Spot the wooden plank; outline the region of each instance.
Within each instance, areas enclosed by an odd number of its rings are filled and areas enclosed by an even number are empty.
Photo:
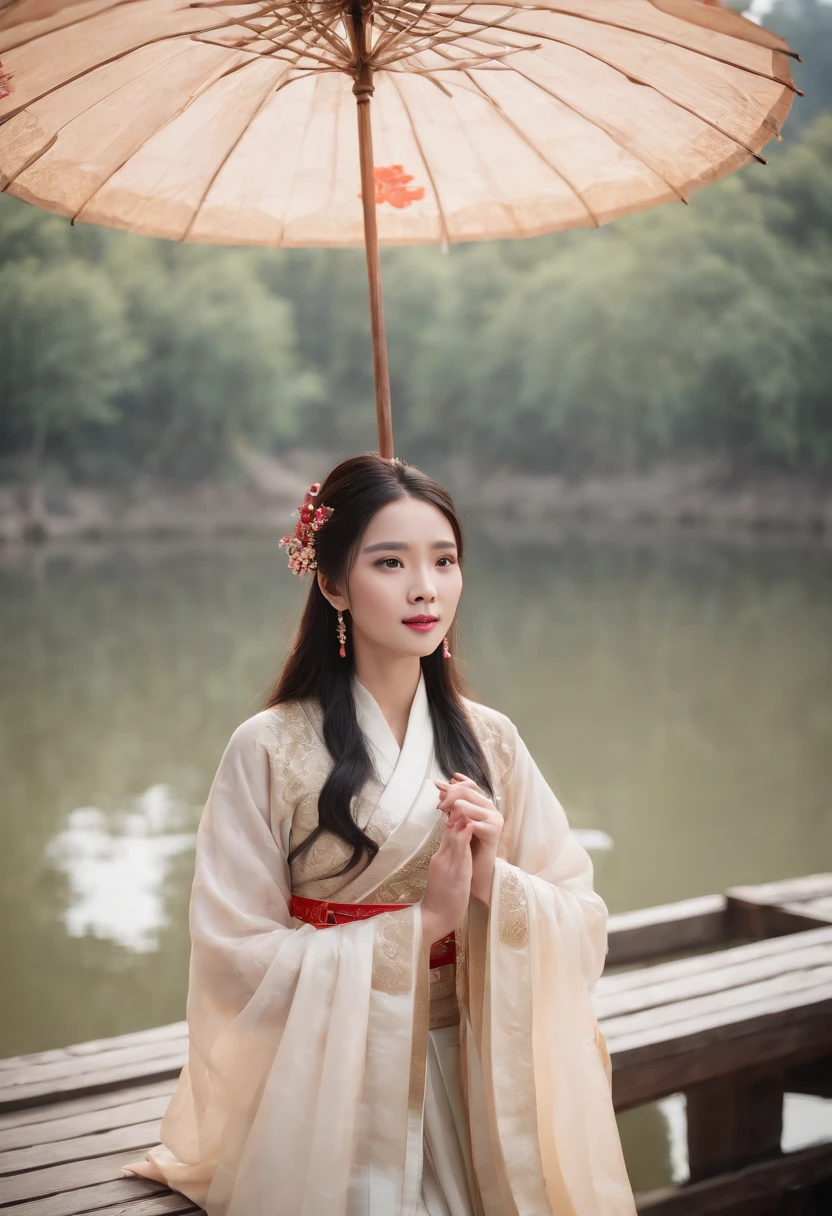
[[[820,872],[794,878],[761,884],[734,886],[727,889],[726,897],[729,901],[735,898],[758,903],[778,904],[793,903],[830,896],[832,896],[832,872]]]
[[[118,1180],[55,1194],[21,1203],[8,1209],[8,1216],[78,1216],[82,1213],[94,1213],[98,1216],[102,1208],[111,1207],[122,1208],[131,1214],[135,1205],[152,1198],[161,1200],[173,1194],[180,1200],[178,1193],[171,1193],[164,1184],[145,1178],[130,1178],[119,1174]]]
[[[159,1141],[160,1118],[156,1118],[145,1122],[112,1128],[108,1130],[51,1143],[41,1144],[0,1153],[0,1177],[21,1171],[38,1169],[65,1162],[83,1160],[98,1156],[106,1156],[118,1151],[138,1149],[142,1146]]]
[[[40,1064],[51,1064],[67,1059],[73,1060],[82,1056],[94,1056],[99,1057],[104,1053],[124,1047],[137,1046],[147,1043],[163,1043],[171,1039],[179,1039],[187,1036],[187,1021],[181,1021],[160,1026],[107,1038],[101,1038],[50,1050],[15,1056],[0,1059],[0,1086],[4,1083],[2,1073],[23,1066],[30,1068]]]
[[[165,1081],[105,1091],[46,1105],[19,1109],[0,1115],[0,1136],[13,1129],[31,1127],[33,1135],[35,1125],[94,1112],[102,1112],[128,1103],[132,1103],[155,1097],[168,1098],[173,1091],[175,1081]]]
[[[795,934],[817,926],[830,923],[830,918],[823,914],[816,914],[812,911],[813,905],[812,900],[804,903],[776,905],[759,904],[751,902],[744,904],[737,899],[731,903],[732,922],[737,928],[738,935],[756,940],[781,937]]]
[[[772,1071],[765,1075],[730,1074],[689,1088],[686,1092],[686,1112],[689,1180],[696,1181],[779,1156],[783,1126],[783,1069]]]
[[[613,1072],[613,1103],[618,1112],[671,1094],[685,1091],[691,1086],[714,1077],[735,1074],[741,1071],[765,1073],[776,1062],[795,1064],[809,1061],[829,1053],[831,998],[813,1020],[794,1022],[788,1009],[758,1020],[747,1032],[728,1037],[706,1033],[697,1041],[692,1034],[679,1052],[674,1050],[679,1041],[668,1043],[666,1054],[660,1056],[652,1045],[645,1061],[638,1051],[611,1053]]]
[[[821,1059],[814,1059],[809,1062],[788,1068],[785,1075],[785,1092],[814,1095],[828,1099],[832,1098],[832,1043],[830,1043],[830,1054]]]
[[[125,1087],[151,1081],[176,1080],[186,1060],[187,1051],[183,1051],[166,1059],[151,1060],[140,1066],[132,1064],[101,1070],[42,1084],[18,1085],[12,1090],[0,1093],[0,1110],[10,1110],[35,1104],[49,1103],[93,1092]]]
[[[597,1017],[608,1019],[644,1010],[655,1010],[664,1005],[685,1001],[710,994],[729,992],[766,979],[832,964],[832,941],[814,947],[798,948],[787,954],[759,953],[756,957],[735,963],[727,970],[720,965],[702,969],[671,980],[665,979],[657,983],[643,983],[609,994],[593,994],[593,1005]]]
[[[819,923],[830,923],[832,916],[823,906],[832,896],[832,874],[821,873],[773,883],[732,887],[726,892],[730,921],[737,931],[745,935],[757,938],[797,932]]]
[[[172,1193],[125,1204],[121,1204],[96,1210],[93,1216],[177,1216],[181,1213],[198,1213],[202,1211],[184,1196]]]
[[[707,972],[722,971],[728,983],[732,969],[759,958],[785,957],[796,951],[832,942],[832,925],[806,929],[796,941],[794,936],[756,941],[714,952],[665,962],[612,976],[601,976],[593,992],[593,1001],[604,999],[609,995],[663,982],[669,983],[682,978]]]
[[[708,895],[611,915],[608,921],[609,950],[606,961],[608,966],[622,965],[685,950],[701,949],[722,942],[725,936],[727,901],[724,895]]]
[[[146,1143],[126,1152],[122,1152],[109,1156],[100,1156],[4,1177],[0,1181],[0,1204],[11,1204],[72,1191],[95,1184],[123,1179],[129,1182],[127,1178],[119,1173],[120,1166],[136,1159],[157,1142],[150,1137]]]
[[[695,1216],[728,1211],[742,1204],[761,1197],[773,1199],[792,1187],[808,1187],[832,1178],[832,1142],[811,1146],[784,1155],[772,1161],[757,1164],[710,1179],[675,1188],[664,1188],[636,1194],[638,1212],[647,1216]]]
[[[0,1159],[4,1153],[26,1149],[41,1145],[56,1144],[79,1137],[154,1120],[160,1120],[170,1099],[170,1094],[124,1103],[79,1115],[60,1117],[34,1124],[8,1128],[0,1132]],[[58,1110],[58,1106],[44,1109]]]
[[[160,1041],[125,1044],[114,1050],[103,1051],[99,1054],[65,1055],[60,1059],[46,1063],[41,1062],[30,1065],[25,1061],[13,1070],[4,1072],[0,1086],[0,1097],[12,1096],[16,1086],[34,1083],[58,1082],[68,1078],[77,1079],[90,1072],[131,1064],[142,1065],[149,1061],[160,1059],[169,1059],[172,1055],[187,1052],[188,1041],[186,1035]]]
[[[826,898],[793,904],[787,903],[780,906],[775,910],[783,917],[801,917],[808,925],[814,923],[832,923],[832,899]]]
[[[673,1054],[719,1041],[753,1033],[756,1029],[780,1024],[786,1019],[798,1030],[803,1021],[812,1022],[828,1008],[832,1011],[832,968],[822,968],[808,976],[786,976],[749,986],[735,993],[720,994],[655,1010],[629,1015],[600,1024],[610,1049],[631,1067],[637,1058],[644,1062],[654,1056]],[[723,998],[738,998],[735,1003],[723,1004]]]
[[[636,1037],[645,1030],[657,1041],[674,1036],[676,1026],[700,1019],[709,1025],[719,1024],[722,1019],[726,1025],[742,1024],[748,1011],[763,1004],[775,1011],[783,1003],[791,1007],[795,995],[804,997],[807,1018],[814,1016],[811,1010],[817,990],[824,991],[832,986],[832,964],[771,975],[759,981],[745,984],[735,989],[716,989],[705,994],[664,1004],[658,1004],[629,1013],[603,1019],[604,1035],[619,1049],[624,1041]]]

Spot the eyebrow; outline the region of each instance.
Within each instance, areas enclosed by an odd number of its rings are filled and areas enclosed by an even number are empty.
[[[411,547],[408,543],[400,542],[378,542],[363,548],[362,553],[370,553],[382,550],[403,550],[408,551]],[[451,548],[456,549],[456,543],[452,540],[440,540],[432,543],[430,547],[435,550]]]

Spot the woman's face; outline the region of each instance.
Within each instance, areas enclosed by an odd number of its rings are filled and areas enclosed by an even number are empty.
[[[423,657],[433,652],[448,632],[456,612],[462,589],[462,578],[453,530],[445,515],[435,505],[409,496],[388,504],[376,513],[360,543],[348,579],[348,597],[353,629],[364,636],[370,644],[403,655]],[[431,627],[420,630],[408,626],[405,621],[420,614],[438,618]]]

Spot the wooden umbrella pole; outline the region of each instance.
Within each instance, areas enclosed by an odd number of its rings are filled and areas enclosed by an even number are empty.
[[[372,69],[366,61],[367,46],[366,27],[360,4],[356,3],[351,12],[354,49],[357,55],[359,69],[353,89],[357,102],[361,186],[369,294],[376,406],[380,455],[389,458],[394,455],[389,374],[377,226],[370,101],[374,90]]]

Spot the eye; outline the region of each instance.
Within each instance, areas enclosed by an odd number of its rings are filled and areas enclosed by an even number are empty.
[[[382,559],[374,564],[377,565],[375,566],[389,569],[396,568],[385,565],[389,562],[400,562],[400,559],[392,557]],[[456,559],[448,555],[436,559],[441,562],[446,562],[449,566],[456,564]]]

